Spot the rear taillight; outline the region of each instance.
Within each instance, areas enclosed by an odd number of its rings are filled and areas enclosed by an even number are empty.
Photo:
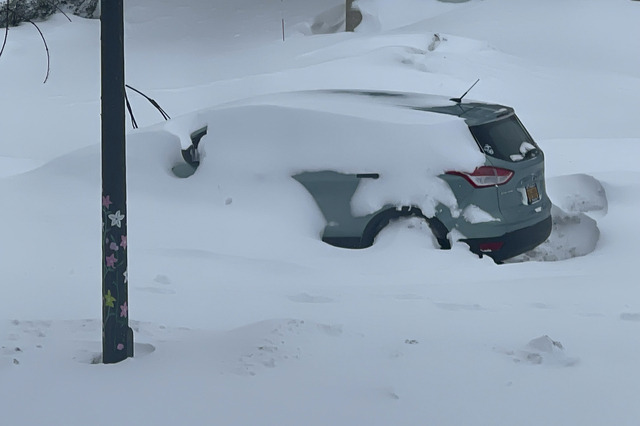
[[[486,166],[477,167],[472,173],[453,171],[446,172],[446,174],[462,176],[474,187],[479,188],[506,184],[513,177],[514,172],[510,170],[496,167]]]
[[[504,244],[505,243],[500,241],[496,241],[494,242],[488,242],[479,244],[478,248],[481,252],[485,253],[497,251],[501,249]]]

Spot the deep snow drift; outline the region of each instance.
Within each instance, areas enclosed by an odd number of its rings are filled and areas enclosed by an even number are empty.
[[[130,96],[139,123],[151,126],[128,134],[129,313],[136,340],[136,357],[116,365],[95,364],[101,348],[98,22],[57,16],[41,24],[52,54],[51,80],[42,86],[45,60],[38,34],[28,25],[12,28],[0,64],[0,196],[1,200],[0,405],[4,425],[72,424],[385,425],[570,425],[635,424],[638,416],[640,302],[636,269],[640,180],[640,121],[633,119],[640,97],[640,3],[631,1],[472,0],[460,3],[431,0],[360,0],[366,20],[354,35],[339,32],[338,0],[195,2],[137,0],[127,4],[127,81],[157,100],[176,120],[165,124],[145,100]],[[479,77],[468,98],[511,105],[545,152],[548,191],[554,203],[554,232],[545,244],[503,266],[475,256],[459,243],[449,251],[437,250],[427,225],[417,220],[399,221],[384,229],[371,248],[357,251],[333,248],[318,240],[324,220],[307,191],[287,174],[270,173],[277,150],[297,139],[317,143],[303,107],[266,108],[246,105],[248,101],[293,91],[323,89],[382,89],[459,96]],[[230,115],[222,116],[202,143],[211,165],[186,179],[177,179],[170,171],[180,158],[181,137],[201,124],[202,117],[231,102],[244,119],[234,134]],[[321,132],[356,121],[376,133],[392,132],[415,138],[409,124],[375,108],[356,118],[341,105],[324,112]],[[213,140],[260,132],[276,150],[260,149],[227,163]],[[315,150],[309,161],[325,160]],[[462,155],[448,161],[474,161]]]

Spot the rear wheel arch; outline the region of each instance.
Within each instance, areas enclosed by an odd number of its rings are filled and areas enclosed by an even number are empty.
[[[420,208],[413,206],[404,206],[401,208],[390,208],[382,211],[369,220],[363,232],[361,240],[361,245],[363,248],[372,246],[376,237],[382,229],[384,229],[392,220],[401,218],[412,217],[417,217],[426,221],[439,244],[441,249],[451,249],[451,244],[447,236],[449,232],[447,228],[438,218],[434,217],[430,218],[424,215]]]

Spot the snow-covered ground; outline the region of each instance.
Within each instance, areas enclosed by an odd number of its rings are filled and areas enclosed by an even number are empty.
[[[135,358],[113,365],[95,364],[101,350],[99,22],[57,15],[40,25],[51,50],[51,77],[43,86],[46,60],[38,34],[30,24],[11,29],[0,65],[0,236],[0,410],[3,425],[136,425],[636,425],[640,414],[636,398],[640,391],[640,294],[636,269],[640,183],[640,3],[629,0],[529,0],[446,2],[435,0],[360,0],[365,22],[354,35],[334,31],[341,25],[340,0],[199,1],[141,0],[127,4],[127,82],[156,99],[175,120],[166,125],[149,103],[130,95],[139,125],[150,126],[129,134],[129,314],[135,333]],[[468,98],[512,105],[546,154],[548,192],[554,203],[554,230],[548,242],[503,266],[474,256],[460,243],[447,252],[436,249],[428,228],[414,219],[386,227],[371,248],[357,251],[334,248],[318,240],[324,221],[306,190],[288,176],[270,172],[236,173],[207,146],[218,137],[232,137],[232,123],[209,131],[201,145],[213,163],[186,180],[173,177],[169,171],[179,158],[179,138],[201,123],[203,109],[267,94],[321,88],[384,89],[459,96],[479,77]],[[313,141],[317,135],[299,125],[303,112],[295,112],[291,126],[282,125],[283,139]],[[247,108],[237,130],[250,135],[252,123],[267,122],[262,110]],[[265,146],[242,169],[258,164]],[[347,115],[337,114],[328,125],[343,123]]]

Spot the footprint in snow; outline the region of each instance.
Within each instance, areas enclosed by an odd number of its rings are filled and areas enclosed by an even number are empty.
[[[640,313],[622,313],[620,316],[621,319],[627,321],[640,322]]]
[[[477,304],[461,304],[455,303],[435,302],[434,304],[439,308],[444,310],[453,311],[479,311],[485,309],[481,305]]]
[[[254,376],[266,369],[273,369],[282,364],[301,359],[306,352],[311,350],[319,342],[337,338],[343,335],[343,329],[341,325],[323,324],[294,319],[275,319],[256,323],[229,332],[223,344],[228,350],[230,355],[236,358],[232,363],[231,372],[235,374]]]
[[[333,299],[327,297],[321,296],[316,296],[310,295],[306,293],[302,293],[294,295],[288,297],[291,301],[299,303],[330,303],[334,301]]]
[[[153,280],[153,285],[144,287],[136,287],[136,289],[142,291],[150,293],[163,294],[176,294],[176,291],[171,288],[170,287],[172,283],[170,279],[165,275],[157,275]]]

